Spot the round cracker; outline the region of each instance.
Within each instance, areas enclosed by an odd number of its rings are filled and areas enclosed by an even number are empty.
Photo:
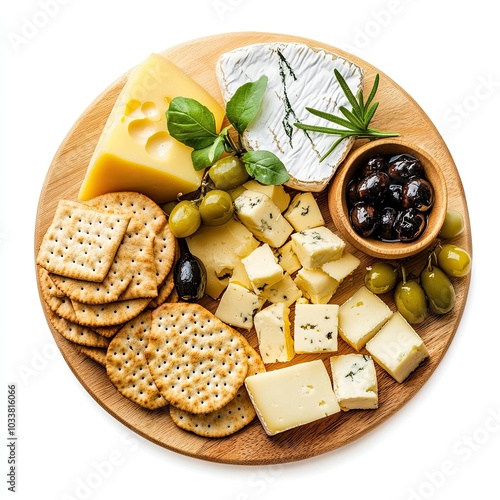
[[[181,428],[194,433],[203,437],[218,438],[230,435],[240,430],[247,425],[255,418],[256,414],[254,407],[248,395],[246,388],[243,385],[238,391],[235,397],[229,403],[219,410],[210,413],[202,414],[192,414],[170,405],[170,415],[174,423]],[[258,374],[266,371],[265,366],[259,354],[247,343],[245,347],[248,361],[248,371],[247,376]]]
[[[149,368],[157,387],[167,401],[179,408],[192,413],[205,413],[218,410],[234,398],[238,390],[242,385],[247,373],[248,363],[244,344],[239,333],[222,322],[198,303],[165,303],[152,312],[152,325],[146,353]]]
[[[111,341],[108,347],[106,357],[106,371],[112,383],[123,396],[145,408],[153,410],[168,405],[166,401],[157,389],[149,370],[144,352],[148,341],[148,337],[151,327],[151,311],[146,311],[124,325]]]

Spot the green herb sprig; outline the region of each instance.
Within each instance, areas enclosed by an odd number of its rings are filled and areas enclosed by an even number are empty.
[[[303,123],[294,123],[296,127],[303,130],[335,135],[340,136],[321,158],[320,162],[327,158],[343,140],[349,137],[373,139],[391,137],[396,137],[400,134],[392,132],[384,132],[368,127],[378,107],[379,103],[373,101],[379,85],[379,74],[376,75],[373,86],[365,103],[364,101],[362,89],[355,96],[338,70],[334,69],[334,73],[345,95],[352,107],[352,111],[343,106],[339,106],[339,111],[343,114],[345,118],[338,116],[312,108],[306,107],[307,111],[314,115],[327,120],[344,128],[335,128],[323,126],[310,125]]]
[[[266,75],[253,82],[248,82],[239,87],[226,105],[226,117],[231,124],[217,133],[215,117],[209,109],[194,99],[182,97],[177,97],[172,100],[166,113],[167,125],[170,135],[193,150],[191,154],[194,168],[198,171],[209,167],[225,153],[240,157],[243,162],[248,173],[261,183],[269,185],[281,185],[289,179],[289,175],[285,167],[279,158],[271,152],[262,150],[254,151],[246,151],[242,145],[242,138],[243,134],[260,110],[268,81]],[[231,135],[232,130],[236,131],[236,141]]]

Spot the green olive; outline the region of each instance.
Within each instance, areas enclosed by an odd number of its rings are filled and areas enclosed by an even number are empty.
[[[393,290],[396,285],[398,278],[398,272],[396,267],[386,262],[378,262],[367,268],[364,278],[365,286],[372,292],[376,294],[382,294],[387,292]]]
[[[206,225],[214,226],[223,224],[229,221],[233,215],[234,211],[233,201],[230,194],[225,191],[219,190],[211,190],[202,199],[199,209],[203,223]]]
[[[177,238],[185,238],[195,233],[201,225],[201,216],[197,205],[195,202],[188,200],[183,200],[176,205],[172,210],[169,217],[169,225],[172,232]]]
[[[462,233],[464,229],[465,225],[464,219],[461,213],[455,210],[448,209],[446,213],[445,219],[442,227],[439,233],[438,237],[445,239],[451,239],[456,237]]]
[[[394,295],[395,305],[400,313],[409,323],[416,324],[423,322],[427,316],[428,308],[427,299],[423,289],[417,281],[413,280],[409,280],[405,282],[400,282],[395,286]]]
[[[420,276],[420,281],[429,302],[429,307],[431,311],[437,314],[444,314],[450,311],[454,307],[456,297],[454,288],[447,275],[438,267],[434,266],[434,267],[424,269]]]
[[[471,258],[468,252],[461,247],[451,244],[444,244],[442,247],[437,256],[437,261],[439,268],[443,270],[449,277],[464,277],[470,272],[471,266]]]
[[[249,175],[242,160],[235,156],[227,156],[216,161],[210,168],[208,174],[217,189],[224,190],[231,190],[241,185],[249,179]]]

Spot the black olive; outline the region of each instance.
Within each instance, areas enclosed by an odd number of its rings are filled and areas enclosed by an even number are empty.
[[[404,184],[402,190],[402,202],[404,208],[415,208],[422,212],[428,211],[432,206],[434,202],[434,191],[431,184],[425,179],[416,177],[411,179]]]
[[[377,228],[378,222],[378,214],[376,208],[371,204],[364,202],[359,202],[351,209],[350,214],[351,222],[354,229],[360,236],[365,237],[371,236]]]
[[[427,221],[426,216],[415,208],[410,208],[401,212],[395,224],[395,230],[398,235],[399,241],[406,242],[412,241],[419,237],[425,230]]]
[[[360,175],[363,177],[377,171],[383,171],[387,168],[387,164],[385,156],[381,155],[376,155],[369,158],[364,166],[360,169]]]
[[[407,154],[401,154],[390,158],[387,170],[388,175],[393,179],[400,181],[407,180],[415,176],[423,177],[424,173],[424,169],[420,161],[411,155]]]
[[[403,207],[402,200],[402,184],[391,183],[388,188],[386,192],[386,197],[385,195],[384,203],[388,206],[392,207],[399,210]]]
[[[357,187],[357,193],[359,198],[363,201],[370,201],[377,204],[385,198],[386,192],[390,184],[390,177],[384,172],[379,172],[372,173],[361,179]]]
[[[174,281],[175,287],[180,299],[189,302],[193,302],[202,298],[205,292],[206,282],[206,270],[204,265],[201,260],[186,250],[177,261],[174,267]]]
[[[398,236],[395,230],[394,226],[398,216],[398,211],[391,207],[384,207],[380,213],[378,230],[378,234],[383,240],[392,241],[397,240]]]
[[[349,183],[347,187],[347,199],[350,204],[353,205],[359,201],[360,201],[357,192],[357,183],[358,183],[357,179],[352,179]]]

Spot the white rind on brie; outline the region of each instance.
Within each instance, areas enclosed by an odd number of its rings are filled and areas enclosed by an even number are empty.
[[[227,102],[242,84],[253,81],[265,74],[269,79],[261,110],[245,132],[242,139],[244,147],[248,150],[268,150],[277,155],[285,165],[291,177],[286,185],[299,190],[319,192],[324,189],[352,146],[353,139],[343,140],[332,154],[320,163],[320,159],[339,136],[299,130],[293,123],[299,122],[316,125],[333,126],[330,122],[309,113],[305,107],[315,108],[341,117],[339,106],[351,107],[334,74],[334,68],[341,73],[354,94],[363,88],[364,78],[363,70],[347,59],[323,49],[309,47],[305,44],[276,42],[250,45],[222,54],[216,64],[216,72],[223,99]]]

